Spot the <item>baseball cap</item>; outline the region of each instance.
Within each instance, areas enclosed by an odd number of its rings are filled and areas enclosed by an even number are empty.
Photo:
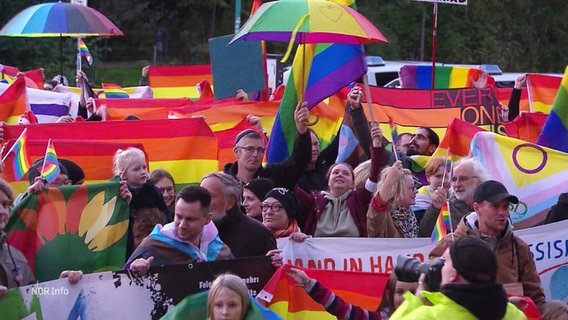
[[[497,203],[507,198],[511,203],[518,203],[519,201],[517,197],[508,193],[508,191],[504,185],[498,181],[493,180],[489,180],[480,184],[475,191],[473,201],[479,203],[483,201],[488,201],[491,203]]]

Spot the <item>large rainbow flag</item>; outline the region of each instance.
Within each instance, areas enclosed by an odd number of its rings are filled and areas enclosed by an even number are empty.
[[[49,188],[37,194],[31,194],[25,197],[16,206],[6,228],[9,233],[8,242],[23,253],[38,282],[56,279],[63,270],[81,270],[86,273],[110,270],[119,270],[124,266],[126,250],[126,232],[128,228],[129,214],[128,203],[118,195],[119,185],[117,181],[78,186],[67,186],[59,188]]]
[[[4,138],[7,140],[16,138],[23,129],[27,126],[29,139],[34,140],[43,139],[48,136],[54,139],[67,139],[72,136],[74,140],[83,142],[92,140],[99,141],[135,143],[142,143],[149,159],[149,170],[160,168],[165,169],[171,173],[179,187],[194,183],[198,183],[204,175],[218,169],[218,162],[217,158],[218,146],[217,139],[207,124],[201,119],[190,119],[130,121],[116,121],[65,123],[19,126],[4,126]],[[111,176],[112,174],[112,162],[105,166]]]
[[[537,140],[537,144],[555,149],[564,152],[568,152],[568,66],[565,71],[551,110],[544,125],[541,133]]]
[[[284,272],[292,267],[304,270],[310,278],[316,279],[325,287],[329,289],[345,301],[367,310],[374,311],[378,309],[389,275],[385,273],[355,272],[305,268],[288,265],[284,265],[278,269],[256,298],[268,302],[268,308],[274,311],[285,319],[312,319],[317,320],[338,318],[328,313],[323,306],[316,302],[306,293],[302,287],[297,286],[295,281],[291,279]]]
[[[83,140],[52,139],[52,143],[57,144],[57,153],[59,158],[71,160],[81,167],[85,175],[85,183],[97,183],[109,180],[112,176],[112,172],[111,168],[114,154],[118,149],[125,149],[129,147],[135,147],[145,151],[144,147],[141,143],[135,142],[123,142]],[[32,162],[44,156],[47,140],[43,139],[36,139],[32,140],[27,140],[26,147],[27,153]],[[10,183],[16,193],[23,193],[29,185],[27,180],[19,181],[15,172],[11,168],[7,166],[2,173],[1,177]],[[13,145],[15,139],[9,139],[6,143],[8,148]],[[6,162],[9,163],[13,161],[13,155],[8,155]]]
[[[562,81],[562,77],[538,74],[527,74],[527,81],[526,79],[527,86],[528,98],[531,112],[541,112],[547,114],[549,114]]]
[[[213,84],[211,65],[193,65],[189,66],[150,66],[148,76],[149,85],[153,91],[154,97],[159,98],[187,98],[198,99],[200,95],[195,85],[203,80],[207,80],[209,83]]]
[[[453,66],[435,66],[435,89],[458,88],[473,87],[472,80],[477,81],[481,72],[481,69]],[[432,89],[432,66],[414,65],[406,65],[401,68],[399,72],[403,88],[414,89]]]
[[[520,200],[519,204],[514,206],[510,217],[517,228],[533,226],[545,219],[549,208],[557,202],[559,194],[568,190],[568,154],[559,151],[523,141],[488,132],[478,132],[471,143],[471,152],[473,156],[479,159],[488,170],[492,178],[503,183],[511,194],[516,195]]]
[[[547,114],[539,113],[533,113],[523,112],[512,121],[503,124],[507,136],[518,139],[526,141],[532,143],[536,143],[548,116]]]

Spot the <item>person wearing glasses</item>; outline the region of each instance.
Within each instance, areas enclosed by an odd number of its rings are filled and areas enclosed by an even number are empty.
[[[45,188],[66,186],[72,183],[69,177],[68,171],[65,166],[61,162],[59,165],[60,172],[57,178],[53,181],[49,182],[42,177],[40,173],[43,163],[43,158],[40,158],[33,163],[31,168],[28,170],[27,175],[30,185],[27,189],[25,193],[19,194],[16,198],[14,202],[16,204],[20,202],[23,198],[29,194],[36,194],[40,192]]]
[[[309,112],[306,106],[306,102],[301,102],[297,105],[294,115],[297,132],[292,153],[288,159],[280,163],[267,165],[263,168],[262,163],[266,149],[263,137],[257,130],[251,129],[244,130],[237,135],[234,148],[234,153],[237,160],[232,163],[225,164],[223,172],[228,174],[238,179],[242,186],[254,179],[262,177],[271,179],[275,182],[276,186],[291,188],[296,184],[310,160],[311,156],[311,140],[306,124],[309,119]]]
[[[283,188],[274,188],[267,193],[261,205],[263,219],[262,223],[270,230],[276,239],[286,237],[290,237],[297,242],[301,242],[307,238],[308,236],[300,231],[296,217],[298,216],[299,204],[294,194],[289,189]]]
[[[440,211],[444,202],[448,199],[450,213],[452,230],[455,230],[460,220],[467,214],[473,210],[473,196],[476,188],[482,183],[490,179],[489,173],[477,159],[470,157],[460,159],[455,163],[449,193],[443,185],[438,187],[431,195],[432,203],[424,213],[419,228],[419,237],[430,237]]]
[[[174,179],[171,174],[167,171],[163,169],[154,169],[150,174],[150,180],[159,190],[163,197],[164,201],[170,212],[170,213],[174,214],[175,205],[176,199],[176,194],[175,183]]]

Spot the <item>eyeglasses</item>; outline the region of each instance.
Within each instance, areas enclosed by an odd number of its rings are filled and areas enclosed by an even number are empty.
[[[464,183],[474,178],[478,178],[478,176],[470,176],[472,177],[466,176],[453,176],[451,180],[452,183],[454,183],[458,181]]]
[[[71,180],[67,179],[65,180],[56,180],[50,183],[49,184],[49,185],[54,186],[64,186],[69,185],[71,184]]]
[[[274,203],[270,205],[268,204],[263,204],[265,203],[261,204],[261,210],[264,212],[268,211],[268,209],[270,209],[274,212],[279,212],[282,207],[282,205],[277,203]]]
[[[168,186],[170,187],[160,187],[158,188],[161,194],[162,193],[167,192],[169,194],[174,193],[175,189],[173,186]]]
[[[253,154],[255,151],[261,154],[263,154],[265,152],[265,148],[261,147],[256,147],[258,148],[252,147],[238,147],[243,150],[248,154]]]

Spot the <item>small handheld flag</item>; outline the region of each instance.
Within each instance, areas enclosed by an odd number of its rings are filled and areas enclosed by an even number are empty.
[[[15,180],[20,180],[27,172],[31,167],[29,158],[27,152],[27,148],[26,144],[27,138],[27,128],[25,128],[17,139],[8,151],[2,158],[3,163],[10,153],[10,152],[14,152],[13,172]]]
[[[42,177],[49,183],[51,183],[57,179],[60,173],[59,165],[56,153],[51,139],[49,139],[42,167],[41,172]]]
[[[398,157],[397,152],[395,145],[397,137],[397,130],[396,125],[389,116],[389,125],[391,132],[391,137],[392,151],[395,156],[395,160],[398,161]]]
[[[93,59],[86,45],[82,39],[79,39],[79,45],[80,55],[86,59],[90,66],[93,62]]]
[[[451,228],[450,221],[449,205],[447,201],[443,203],[443,204],[439,214],[431,236],[432,243],[435,244],[446,235]]]
[[[102,83],[102,87],[104,91],[105,97],[106,98],[129,98],[129,94],[125,91],[119,86],[115,84],[111,83]]]

